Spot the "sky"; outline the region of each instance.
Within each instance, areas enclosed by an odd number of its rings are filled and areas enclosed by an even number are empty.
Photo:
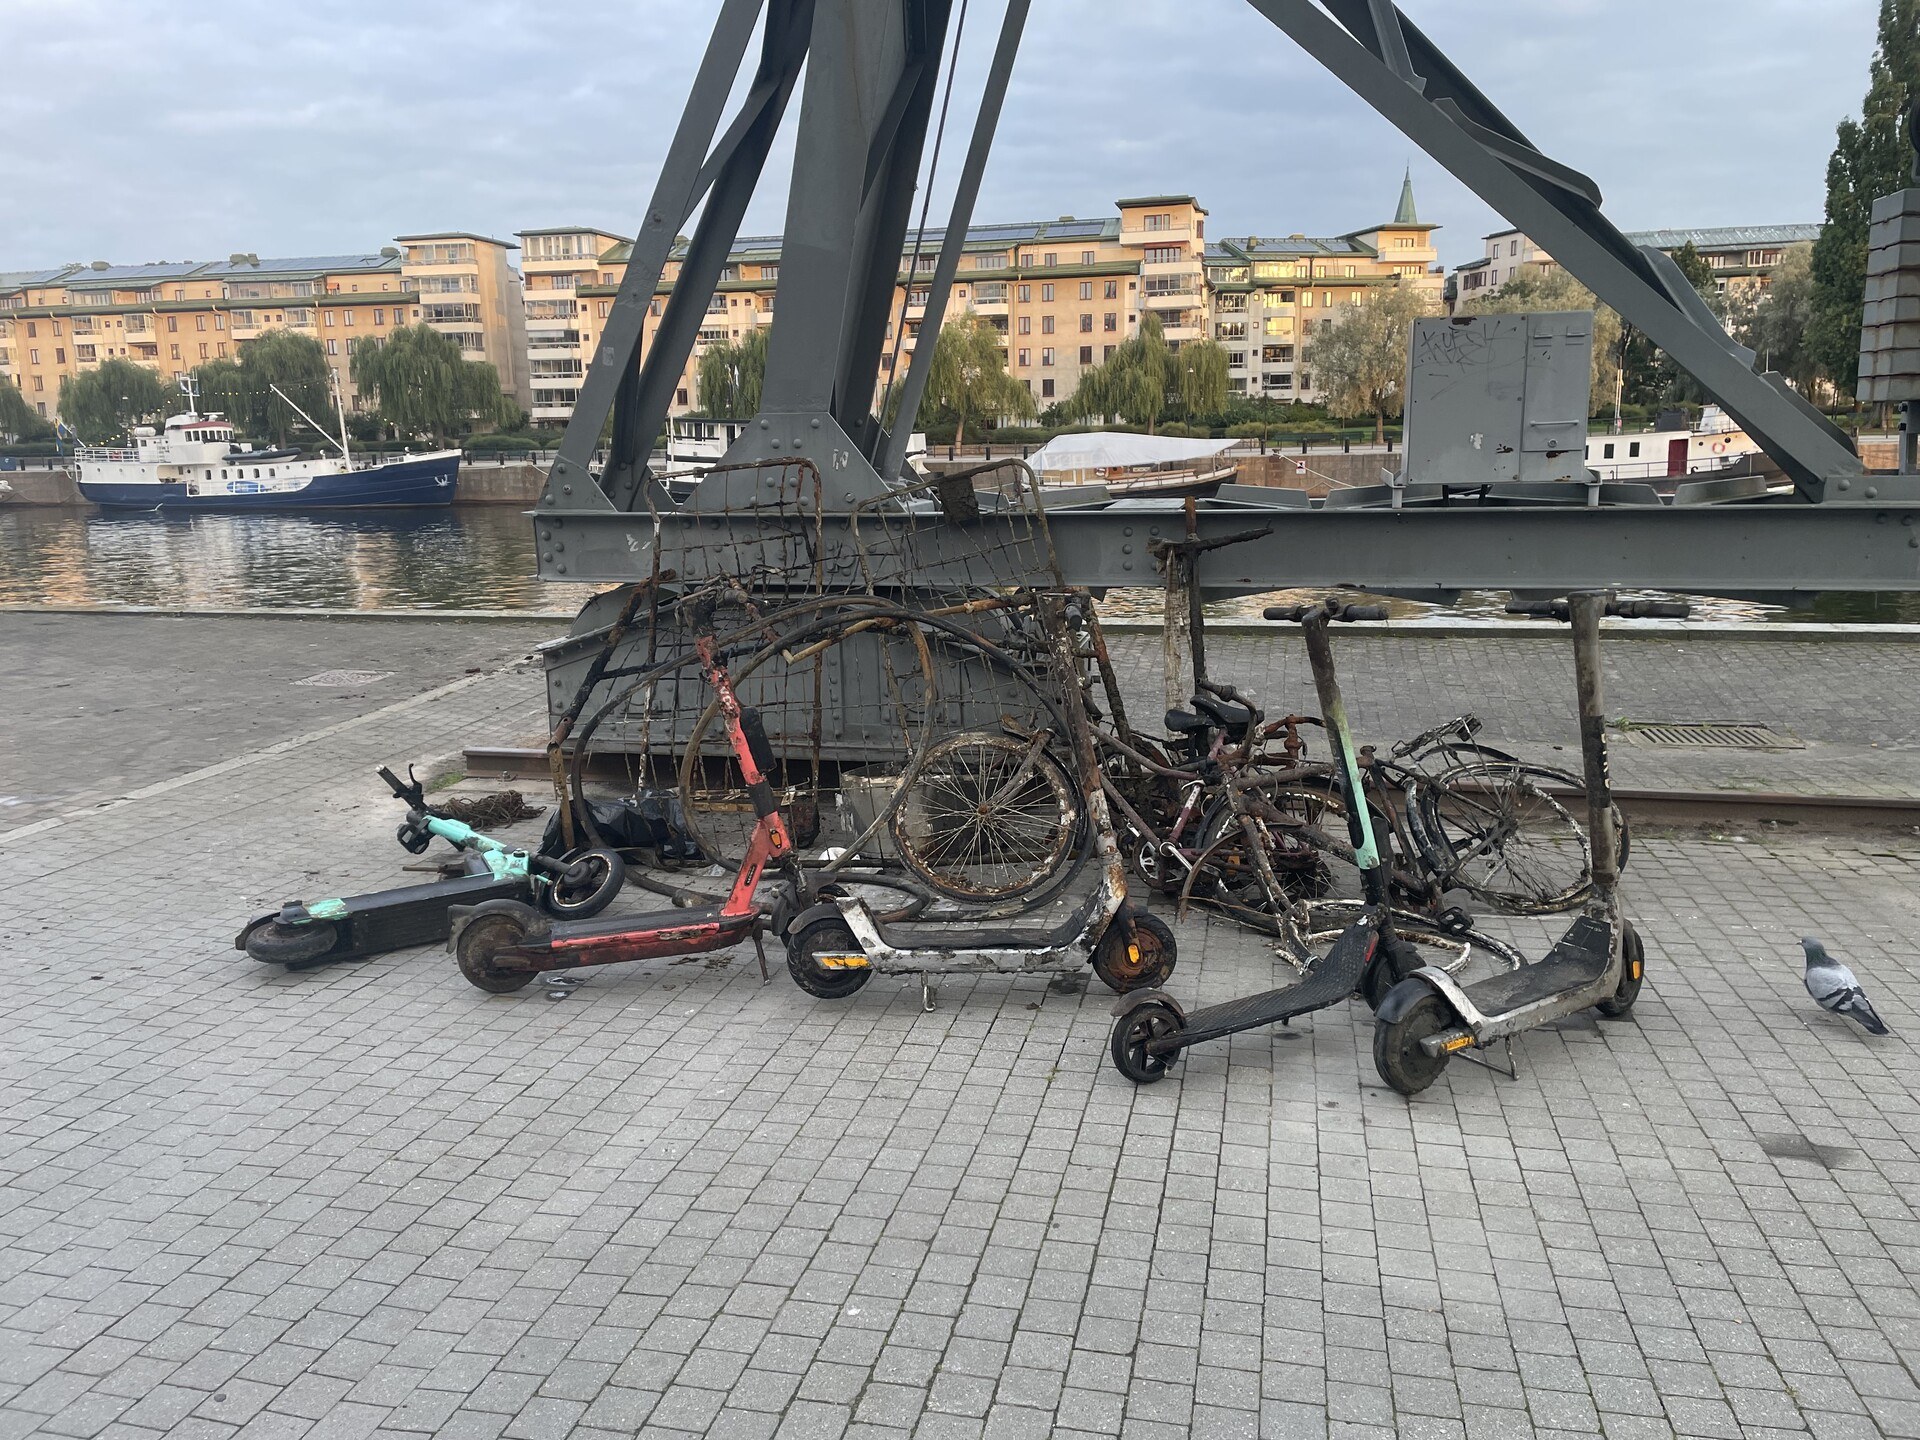
[[[631,234],[654,184],[720,0],[309,0],[300,7],[218,0],[177,7],[146,0],[0,0],[0,271],[103,259],[118,262],[363,252],[420,230],[468,230],[505,237],[522,228],[578,224]],[[1391,218],[1405,167],[1449,267],[1482,253],[1481,237],[1505,222],[1241,0],[1035,0],[975,221],[1109,215],[1121,195],[1193,192],[1210,212],[1208,235],[1338,235]],[[1621,229],[1819,221],[1835,124],[1860,106],[1875,34],[1875,0],[1539,0],[1523,7],[1470,0],[1401,0],[1402,8],[1544,152],[1594,177]],[[947,150],[931,195],[940,214],[1005,0],[969,0]],[[778,232],[784,218],[794,107],[746,222],[748,233]]]

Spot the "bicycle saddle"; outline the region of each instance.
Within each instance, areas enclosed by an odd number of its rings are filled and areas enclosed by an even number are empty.
[[[1195,695],[1190,703],[1213,724],[1237,736],[1246,731],[1253,721],[1252,711],[1242,706],[1223,702],[1208,696]]]
[[[1209,721],[1187,711],[1176,709],[1167,710],[1163,722],[1170,733],[1178,735],[1189,735],[1201,732],[1211,727]]]

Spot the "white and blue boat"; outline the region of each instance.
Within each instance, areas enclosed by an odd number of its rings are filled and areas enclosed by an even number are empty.
[[[86,500],[106,508],[153,510],[297,510],[323,508],[445,506],[455,500],[461,454],[457,449],[356,460],[342,443],[340,454],[303,458],[296,450],[256,449],[236,443],[233,427],[221,415],[189,412],[167,418],[162,429],[135,427],[130,447],[79,447],[75,452],[78,487]]]

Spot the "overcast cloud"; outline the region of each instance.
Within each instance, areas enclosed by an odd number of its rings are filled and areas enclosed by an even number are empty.
[[[399,234],[447,228],[493,233],[573,222],[630,232],[651,189],[718,0],[324,0],[297,6],[235,0],[0,0],[0,271],[100,258],[121,262],[349,252],[377,248]],[[1479,237],[1503,222],[1240,0],[1036,0],[976,220],[1107,214],[1118,195],[1192,190],[1211,211],[1209,234],[1336,234],[1388,218],[1410,161],[1424,219],[1442,223],[1441,252],[1451,266],[1480,252]],[[1540,147],[1597,179],[1621,228],[1818,221],[1834,127],[1862,98],[1877,9],[1872,0],[1559,0],[1503,7],[1458,0],[1403,0],[1403,7]],[[1004,3],[975,0],[963,46],[960,96],[981,71]],[[786,207],[784,171],[757,195],[748,228],[777,232]],[[957,101],[947,169],[961,150],[970,112]]]

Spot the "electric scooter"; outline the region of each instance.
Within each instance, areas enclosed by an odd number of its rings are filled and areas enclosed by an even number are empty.
[[[450,906],[536,901],[552,915],[585,918],[599,913],[621,892],[626,870],[618,852],[594,848],[559,860],[511,847],[462,822],[430,813],[421,784],[411,773],[405,783],[384,765],[377,773],[409,808],[396,836],[409,854],[423,854],[437,836],[462,852],[463,875],[440,881],[353,896],[285,904],[280,910],[257,916],[237,935],[234,946],[260,961],[298,969],[447,940],[450,933]]]
[[[702,636],[694,643],[706,680],[715,692],[757,822],[727,899],[719,905],[615,916],[597,920],[553,920],[518,899],[496,899],[451,908],[449,944],[467,981],[496,995],[519,991],[542,972],[717,951],[751,938],[759,951],[763,978],[767,969],[761,935],[768,929],[782,931],[795,908],[795,894],[803,883],[789,830],[765,774],[773,767],[773,750],[759,712],[740,704],[711,636]],[[770,864],[782,871],[784,881],[765,902],[755,895],[764,872]]]
[[[787,932],[788,969],[805,992],[823,999],[845,999],[861,989],[875,973],[920,975],[924,1010],[934,1009],[934,977],[950,974],[1064,974],[1090,968],[1117,993],[1166,982],[1177,962],[1176,937],[1163,921],[1127,901],[1126,869],[1108,807],[1069,632],[1079,616],[1071,607],[1083,597],[1050,592],[1040,596],[1040,611],[1049,640],[1051,668],[1064,701],[1061,708],[1073,745],[1083,803],[1091,828],[1100,877],[1091,892],[1058,921],[995,920],[958,913],[918,921],[892,920],[876,914],[867,899],[835,887],[794,918]],[[981,798],[983,812],[993,797]]]
[[[1186,1048],[1256,1028],[1281,1023],[1342,1003],[1358,991],[1377,1004],[1396,982],[1421,970],[1425,961],[1396,931],[1390,896],[1391,862],[1373,827],[1328,640],[1328,623],[1386,619],[1387,609],[1329,600],[1320,605],[1269,608],[1264,615],[1302,624],[1327,734],[1335,757],[1351,843],[1363,885],[1363,911],[1294,984],[1190,1012],[1161,990],[1130,993],[1117,1003],[1109,1051],[1116,1069],[1137,1084],[1158,1082]]]
[[[1373,1052],[1377,1070],[1386,1084],[1411,1097],[1435,1082],[1453,1056],[1503,1043],[1507,1046],[1506,1074],[1513,1075],[1510,1038],[1589,1007],[1616,1019],[1631,1013],[1645,979],[1645,946],[1622,910],[1616,816],[1611,795],[1599,638],[1600,616],[1685,618],[1691,608],[1682,602],[1617,601],[1604,592],[1572,594],[1567,600],[1509,607],[1511,611],[1570,621],[1572,626],[1592,865],[1592,895],[1585,909],[1544,959],[1521,969],[1464,986],[1442,971],[1424,967],[1391,990],[1377,1010]]]

